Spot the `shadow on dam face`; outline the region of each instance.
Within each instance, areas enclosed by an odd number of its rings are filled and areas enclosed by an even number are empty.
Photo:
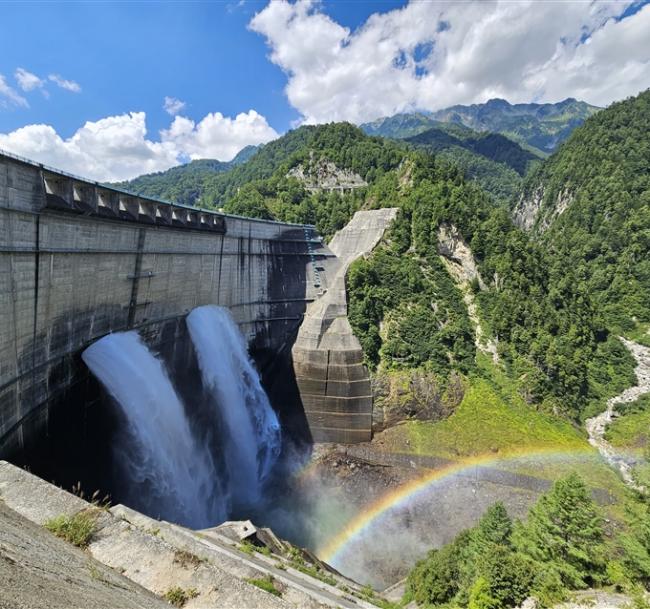
[[[64,358],[60,364],[50,367],[47,376],[47,388],[56,388],[51,397],[22,420],[19,437],[5,439],[2,457],[65,489],[83,493],[84,498],[109,499],[112,504],[127,502],[115,451],[116,445],[123,436],[126,420],[122,411],[85,365],[80,351]],[[175,389],[184,405],[192,431],[206,443],[217,460],[221,448],[217,445],[219,421],[205,395],[196,354],[189,336],[184,315],[140,327],[139,333],[143,340],[163,362]],[[259,374],[262,384],[282,425],[283,455],[306,454],[311,450],[311,438],[298,392],[291,361],[291,349],[297,330],[287,333],[285,342],[277,348],[270,348],[272,330],[263,322],[248,348]],[[68,324],[65,319],[54,326],[53,334],[64,336]],[[282,476],[282,458],[277,467],[277,476]],[[248,514],[233,514],[232,517],[248,517]]]

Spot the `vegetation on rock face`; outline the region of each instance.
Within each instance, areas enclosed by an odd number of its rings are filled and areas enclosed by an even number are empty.
[[[569,589],[578,589],[606,581],[606,547],[604,542],[603,519],[580,476],[573,474],[557,481],[549,492],[542,496],[530,511],[526,522],[513,523],[502,504],[498,503],[490,508],[475,527],[458,535],[453,542],[438,550],[433,550],[411,572],[407,581],[407,598],[414,600],[420,605],[447,605],[476,609],[516,607],[528,596],[536,596],[545,606],[561,600]]]

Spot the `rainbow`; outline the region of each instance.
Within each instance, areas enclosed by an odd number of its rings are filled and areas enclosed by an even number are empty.
[[[432,487],[454,476],[472,468],[490,466],[510,461],[541,458],[574,458],[581,455],[597,456],[591,447],[581,447],[569,450],[545,449],[508,454],[497,457],[493,454],[481,455],[450,464],[434,470],[419,479],[409,482],[386,494],[368,506],[350,521],[346,525],[343,529],[316,552],[319,558],[329,563],[335,562],[342,554],[348,546],[358,539],[383,516],[392,510],[402,508],[409,502]]]

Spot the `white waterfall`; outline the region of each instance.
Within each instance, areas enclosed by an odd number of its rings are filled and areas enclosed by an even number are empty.
[[[212,458],[207,447],[199,444],[193,435],[182,403],[176,393],[161,361],[150,352],[137,333],[133,332],[109,334],[86,349],[82,356],[85,363],[119,405],[126,421],[126,427],[115,447],[117,464],[127,485],[127,500],[131,506],[147,514],[198,528],[215,525],[227,519],[226,496],[222,489]]]
[[[236,506],[252,506],[259,500],[263,485],[278,457],[281,449],[281,433],[279,421],[260,383],[259,377],[248,355],[245,340],[227,309],[209,305],[196,308],[187,316],[187,325],[198,359],[204,386],[210,393],[222,424],[222,439],[225,461],[228,471],[230,496]]]

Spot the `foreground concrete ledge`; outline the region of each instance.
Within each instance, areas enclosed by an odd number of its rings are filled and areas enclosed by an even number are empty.
[[[361,593],[361,586],[334,571],[330,572],[336,586],[295,569],[289,558],[276,552],[268,556],[240,549],[237,542],[227,538],[216,529],[195,531],[164,521],[159,521],[121,505],[102,509],[7,462],[0,460],[0,534],[5,524],[2,519],[19,518],[24,524],[25,537],[16,545],[30,546],[30,530],[36,529],[39,536],[59,547],[63,544],[73,554],[84,557],[88,564],[100,565],[90,571],[104,580],[119,583],[123,577],[135,591],[133,595],[144,594],[145,602],[113,602],[106,600],[103,605],[82,601],[68,603],[70,609],[85,609],[146,607],[157,608],[161,601],[145,591],[161,596],[174,587],[195,591],[196,595],[183,606],[189,609],[278,609],[291,607],[314,609],[343,607],[347,609],[374,609],[374,605],[360,598],[350,598],[350,590]],[[82,551],[60,540],[39,526],[49,519],[62,514],[71,515],[87,509],[95,510],[98,525],[86,550]],[[249,583],[249,579],[265,578],[270,575],[283,595],[277,597]],[[52,607],[64,609],[64,605],[42,603],[15,604],[20,609],[38,609]],[[54,563],[60,559],[57,552],[46,557]],[[4,536],[0,536],[0,556],[4,551]],[[3,565],[0,559],[0,582]]]

